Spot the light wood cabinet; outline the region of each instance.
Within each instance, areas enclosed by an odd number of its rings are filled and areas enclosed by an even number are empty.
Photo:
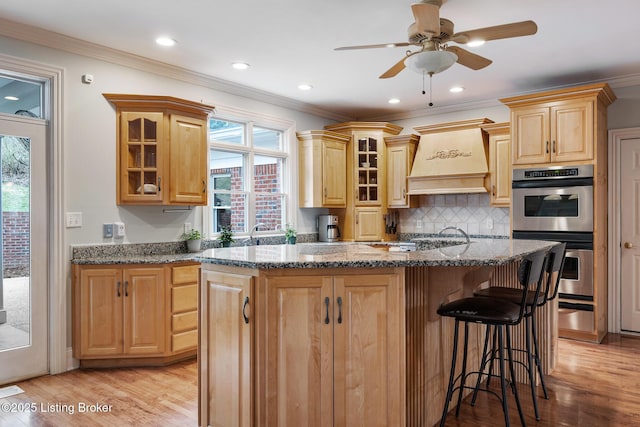
[[[254,421],[253,402],[254,397],[253,378],[254,357],[253,352],[254,333],[253,292],[253,278],[249,276],[203,270],[201,281],[200,318],[200,343],[198,352],[199,370],[199,425],[207,426],[247,427],[257,425]]]
[[[393,237],[385,233],[384,217],[387,213],[387,165],[385,143],[385,138],[399,134],[402,128],[387,122],[346,122],[325,126],[325,130],[339,133],[350,137],[349,147],[347,148],[346,175],[346,209],[331,209],[330,213],[338,216],[341,230],[342,239],[348,241],[387,240]],[[364,222],[361,215],[366,215]],[[377,212],[374,218],[373,211]]]
[[[198,337],[197,324],[198,275],[199,269],[199,265],[184,265],[180,266],[171,267],[171,300],[171,352],[178,352],[197,349],[197,341]]]
[[[390,208],[403,208],[416,207],[415,198],[411,198],[408,194],[407,189],[407,178],[410,174],[416,150],[420,137],[414,134],[407,134],[388,137],[385,138],[387,157],[387,206]]]
[[[103,94],[105,98],[116,106],[117,130],[116,198],[119,205],[206,205],[208,176],[207,116],[215,107],[171,97],[121,94]]]
[[[164,265],[73,265],[72,289],[73,319],[72,325],[74,358],[79,359],[82,367],[137,366],[165,364],[195,356],[197,347],[197,312],[198,264],[190,262]]]
[[[265,278],[267,331],[278,331],[267,336],[266,351],[267,386],[265,402],[267,418],[264,425],[299,426],[404,425],[404,385],[402,378],[404,371],[404,308],[402,271],[355,274],[308,275],[298,272],[269,275]]]
[[[165,348],[165,302],[164,269],[160,267],[132,267],[122,268],[102,267],[83,267],[80,272],[79,282],[75,290],[78,316],[75,323],[75,327],[78,333],[74,338],[75,357],[80,359],[89,358],[97,358],[147,356],[163,355]]]
[[[510,126],[508,122],[505,123],[495,123],[483,125],[482,129],[489,134],[489,178],[490,202],[491,206],[500,207],[510,207],[511,201],[511,185],[512,179],[511,175],[510,136]]]
[[[512,165],[531,165],[553,163],[586,163],[593,162],[595,141],[600,134],[601,114],[615,98],[610,88],[605,84],[590,85],[510,98],[501,99],[511,110]]]
[[[346,170],[347,146],[350,140],[348,136],[328,131],[307,131],[297,133],[298,143],[299,173],[299,207],[333,207],[344,208],[347,204]]]

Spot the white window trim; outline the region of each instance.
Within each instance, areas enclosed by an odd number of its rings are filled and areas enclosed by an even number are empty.
[[[285,214],[286,222],[297,224],[298,198],[293,196],[298,192],[298,180],[293,178],[298,176],[297,146],[294,121],[279,118],[261,113],[257,113],[233,107],[212,103],[215,107],[215,111],[211,118],[246,124],[244,137],[246,142],[253,125],[282,132],[283,138],[283,144],[282,151],[277,151],[259,148],[250,147],[249,156],[251,164],[253,164],[253,155],[257,154],[282,158],[286,164],[283,176],[282,188],[285,195],[286,209]],[[204,235],[215,239],[218,233],[212,233],[212,224],[209,217],[209,206],[202,209],[202,220]],[[239,151],[239,144],[209,143],[208,149],[215,149],[235,151]],[[253,203],[248,202],[248,225],[255,224],[255,207]],[[282,232],[267,231],[257,233],[261,235],[278,235]],[[255,196],[254,182],[250,181],[251,195]],[[244,179],[249,180],[249,172],[246,167]],[[237,233],[238,236],[247,236],[248,232]]]

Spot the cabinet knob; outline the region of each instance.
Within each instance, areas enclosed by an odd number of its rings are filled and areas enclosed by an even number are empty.
[[[624,245],[625,248],[629,249],[633,248],[633,244],[630,242],[625,242]]]

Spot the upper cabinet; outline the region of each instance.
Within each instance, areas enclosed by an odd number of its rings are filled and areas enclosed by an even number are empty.
[[[332,214],[338,215],[343,240],[370,241],[376,241],[388,238],[384,220],[387,213],[387,164],[385,142],[386,138],[399,134],[402,128],[387,122],[346,122],[325,126],[325,130],[338,133],[349,137],[346,160],[346,209],[331,210]]]
[[[329,131],[313,131],[297,132],[298,143],[299,169],[299,204],[300,208],[317,207],[326,207],[345,208],[347,203],[346,190],[346,171],[347,147],[351,137]]]
[[[121,94],[104,94],[105,98],[116,106],[117,124],[117,204],[122,205],[206,205],[208,176],[207,119],[215,107],[173,97]]]
[[[588,163],[594,160],[594,150],[595,142],[607,129],[602,129],[603,117],[606,124],[606,109],[616,97],[607,84],[595,84],[510,98],[500,99],[511,109],[511,148],[513,165],[532,165],[539,164],[577,162]]]
[[[385,138],[387,157],[387,206],[390,208],[404,208],[415,207],[415,203],[411,203],[416,198],[410,199],[407,190],[407,177],[410,173],[418,142],[420,137],[414,134],[404,134]]]
[[[489,176],[490,204],[495,207],[510,207],[511,197],[511,171],[510,142],[510,127],[508,122],[503,123],[494,123],[483,125],[482,129],[489,134]]]

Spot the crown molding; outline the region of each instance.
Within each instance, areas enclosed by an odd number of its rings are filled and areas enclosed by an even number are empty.
[[[151,73],[230,94],[329,119],[339,121],[348,121],[354,118],[326,110],[307,103],[301,102],[265,91],[237,84],[180,67],[125,52],[58,33],[0,18],[0,35],[27,42],[123,66],[134,69]]]

